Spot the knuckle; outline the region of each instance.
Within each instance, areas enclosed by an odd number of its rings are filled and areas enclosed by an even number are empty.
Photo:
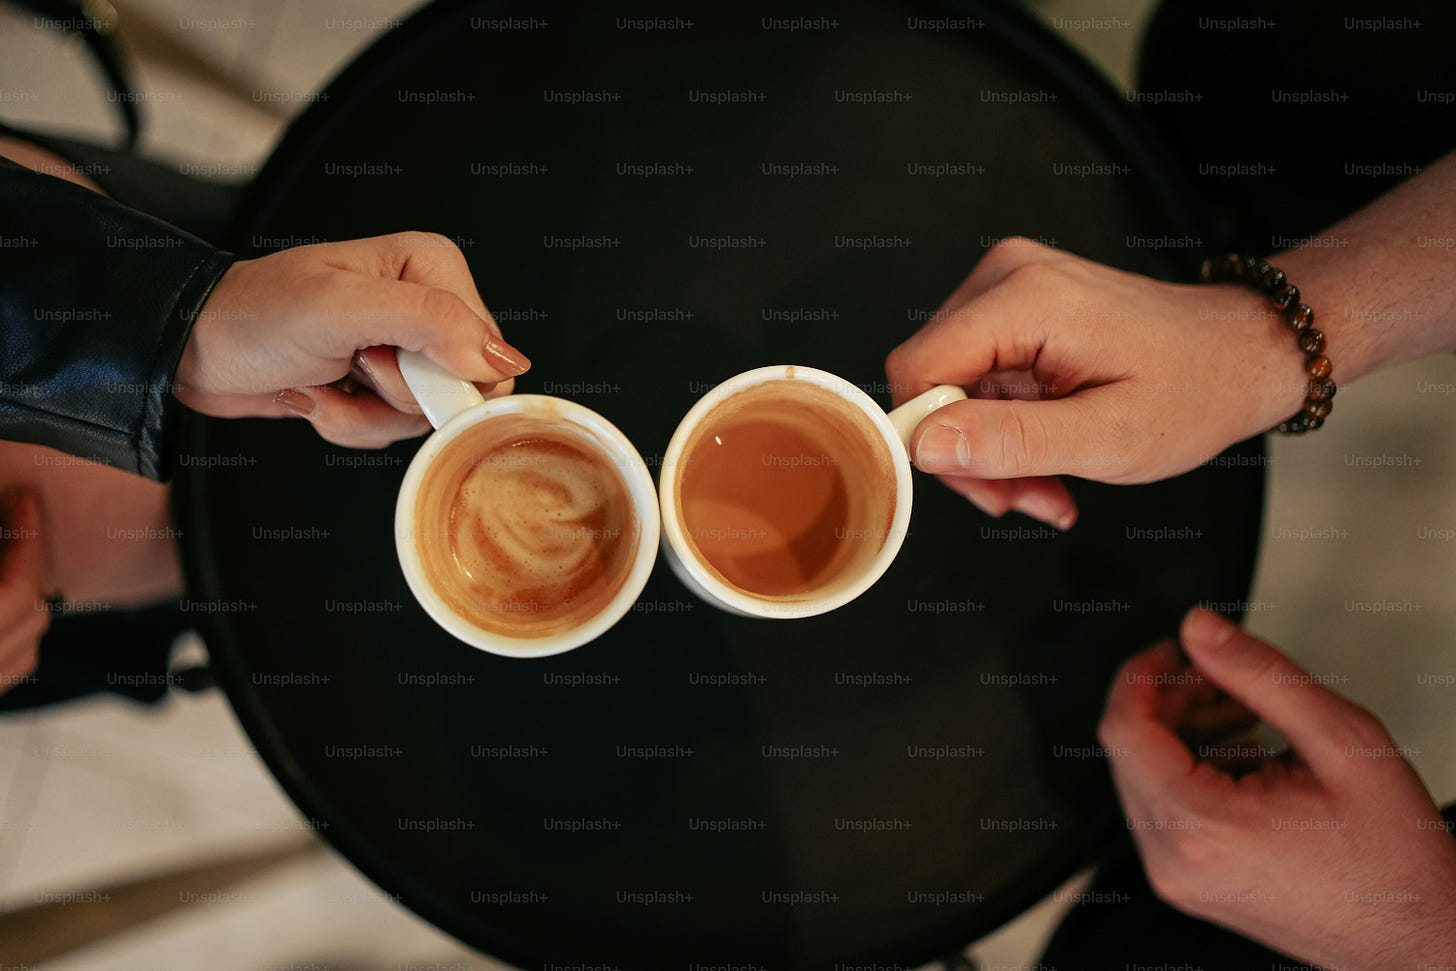
[[[1048,457],[1048,435],[1044,421],[1038,414],[1029,410],[1024,402],[1013,400],[1007,402],[998,431],[1001,451],[1001,469],[1007,477],[1022,477],[1031,470],[1043,468]]]
[[[884,361],[884,369],[887,376],[891,379],[891,384],[896,383],[897,379],[904,376],[908,366],[908,353],[903,343],[889,352]]]
[[[988,249],[985,258],[994,260],[998,263],[1021,258],[1028,254],[1033,254],[1045,248],[1036,241],[1022,235],[1011,235],[1000,239]]]
[[[464,263],[464,256],[456,242],[449,237],[437,232],[415,230],[398,234],[404,238],[401,242],[402,247],[414,254],[427,254],[430,259]]]
[[[1391,737],[1381,718],[1368,708],[1357,704],[1347,702],[1347,706],[1344,717],[1353,744],[1362,747],[1377,747],[1389,744]]]
[[[1147,876],[1149,884],[1155,896],[1162,901],[1178,909],[1185,909],[1193,896],[1186,874],[1182,872],[1183,868],[1179,866],[1158,863],[1147,866]]]
[[[1285,680],[1278,676],[1293,673],[1290,669],[1292,665],[1276,652],[1268,651],[1263,653],[1248,670],[1245,676],[1248,682],[1253,684],[1274,683]],[[1241,636],[1236,632],[1235,637]]]
[[[1118,741],[1122,736],[1123,728],[1118,717],[1110,711],[1104,711],[1096,727],[1096,737],[1100,745],[1110,752],[1118,747]]]
[[[1000,281],[1000,287],[1018,291],[1023,290],[1030,292],[1034,291],[1045,285],[1048,268],[1045,264],[1035,263],[1024,263],[1008,270]]]
[[[433,245],[438,245],[438,241],[444,238],[438,234],[429,231],[415,230],[406,230],[394,234],[389,238],[401,248],[413,250],[426,248]]]
[[[424,289],[420,297],[420,311],[423,319],[430,323],[438,323],[457,322],[463,319],[459,313],[460,303],[459,298],[443,288],[432,287]]]

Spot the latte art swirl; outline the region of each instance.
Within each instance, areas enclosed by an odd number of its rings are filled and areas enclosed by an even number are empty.
[[[417,498],[418,549],[431,583],[456,613],[493,632],[526,638],[547,636],[580,624],[604,608],[619,591],[635,557],[639,533],[627,488],[621,475],[596,445],[574,430],[539,419],[518,416],[485,422],[460,436],[437,459]]]
[[[624,508],[604,486],[597,459],[564,442],[536,439],[518,442],[481,460],[462,483],[452,510],[450,528],[455,564],[474,587],[498,597],[503,603],[527,605],[568,601],[602,576],[624,538]]]

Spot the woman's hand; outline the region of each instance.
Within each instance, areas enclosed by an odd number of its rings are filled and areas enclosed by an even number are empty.
[[[1066,529],[1075,519],[1076,507],[1056,475],[1069,474],[1110,483],[1142,483],[1182,473],[1297,412],[1304,397],[1303,359],[1273,313],[1255,293],[1237,288],[1169,284],[1110,268],[1025,239],[1010,238],[992,248],[926,327],[891,353],[885,365],[897,404],[939,383],[964,385],[972,397],[941,409],[921,423],[911,443],[914,462],[994,516],[1014,509]]]
[[[508,394],[513,378],[529,368],[529,359],[505,342],[478,294],[463,255],[451,240],[434,234],[409,232],[367,239],[304,246],[237,263],[227,271],[200,312],[178,368],[174,393],[189,408],[217,417],[300,415],[309,419],[325,439],[352,447],[380,447],[430,430],[396,365],[393,346],[421,352],[453,373],[477,384],[485,394]]]
[[[1456,955],[1456,844],[1431,798],[1376,717],[1325,689],[1305,670],[1217,614],[1195,609],[1183,622],[1180,641],[1192,664],[1184,664],[1170,641],[1127,661],[1113,684],[1098,736],[1109,754],[1116,787],[1150,882],[1160,898],[1183,911],[1227,927],[1306,962],[1325,967],[1376,969],[1437,967]],[[1253,745],[1211,745],[1261,718],[1281,732],[1293,747],[1280,755],[1254,759],[1242,775],[1223,770],[1230,763],[1247,762]]]
[[[36,667],[39,641],[49,627],[50,613],[46,606],[41,585],[44,569],[44,546],[41,535],[41,518],[39,504],[34,494],[23,492],[15,496],[6,510],[0,546],[0,694],[22,682]]]

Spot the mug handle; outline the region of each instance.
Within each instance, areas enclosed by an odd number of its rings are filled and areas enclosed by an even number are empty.
[[[887,416],[908,452],[912,436],[915,429],[923,419],[933,412],[949,404],[969,398],[962,387],[951,385],[939,385],[919,395],[902,405],[888,412]]]
[[[450,373],[421,353],[397,348],[396,357],[402,375],[419,405],[433,427],[437,429],[460,413],[485,401],[484,397],[473,384]]]

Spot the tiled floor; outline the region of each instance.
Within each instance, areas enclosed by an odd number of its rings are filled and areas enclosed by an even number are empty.
[[[1341,420],[1307,440],[1275,442],[1265,542],[1251,626],[1313,668],[1349,676],[1343,690],[1383,715],[1441,801],[1456,799],[1456,738],[1448,688],[1430,685],[1421,673],[1456,674],[1456,451],[1450,434],[1456,361],[1448,356],[1400,368],[1341,392]],[[50,714],[0,720],[0,910],[27,906],[47,891],[90,887],[241,850],[285,844],[305,832],[296,812],[261,766],[221,697],[176,697],[157,713],[101,701]],[[359,48],[407,9],[392,0],[126,0],[122,35],[140,55],[137,80],[150,97],[147,149],[156,154],[245,176],[259,166],[287,118]],[[324,851],[242,884],[216,902],[197,904],[45,967],[59,969],[398,968],[406,964],[458,971],[501,967],[457,945],[386,898],[339,859]],[[0,5],[0,117],[100,138],[118,130],[84,54]],[[1037,11],[1125,85],[1148,0],[1046,0]],[[973,949],[988,967],[1026,968],[1063,906],[1050,900]],[[176,66],[179,41],[233,77],[234,95],[186,77]],[[1372,468],[1364,456],[1421,456],[1421,465]],[[1419,604],[1419,609],[1375,612],[1368,603]]]

